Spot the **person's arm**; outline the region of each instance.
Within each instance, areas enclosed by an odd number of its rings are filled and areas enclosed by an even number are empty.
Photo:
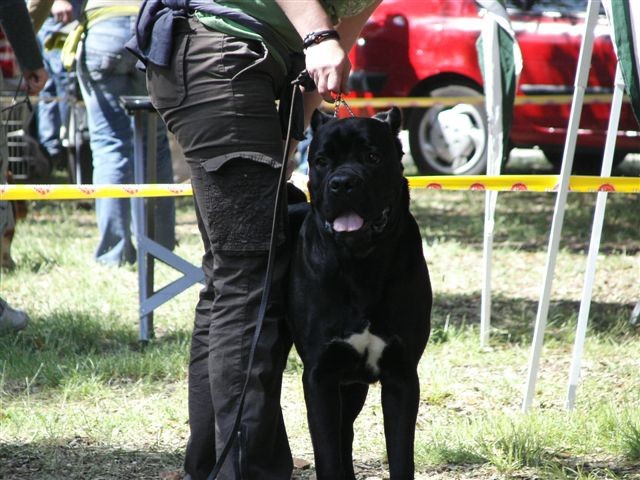
[[[340,36],[340,44],[344,52],[348,53],[353,47],[360,33],[366,22],[373,12],[383,0],[377,0],[366,9],[356,16],[346,17],[342,19],[336,29]],[[313,112],[322,102],[323,97],[329,101],[332,101],[317,92],[306,92],[304,96],[305,127],[309,125],[310,119]],[[350,72],[351,66],[348,62],[348,68],[339,92],[348,93],[347,79]],[[315,53],[312,51],[323,44],[319,44],[307,49],[307,57],[311,54]],[[322,54],[317,49],[316,53]]]
[[[348,93],[347,82],[351,67],[348,55],[367,20],[382,0],[376,0],[367,8],[357,15],[342,19],[336,29],[341,37],[339,41],[328,39],[307,49],[305,53],[307,71],[316,84],[318,90],[311,92],[304,92],[303,96],[304,110],[304,126],[308,127],[313,112],[321,103],[323,99],[329,102],[333,101],[331,93]],[[334,28],[332,21],[318,1],[276,0],[303,39],[309,32],[325,30]],[[296,141],[293,141],[291,150],[292,154],[289,159],[287,167],[287,179],[296,167],[294,157]]]
[[[324,41],[310,47],[306,50],[306,68],[309,74],[314,81],[320,95],[328,101],[331,101],[331,92],[337,93],[342,92],[349,72],[349,61],[345,52],[340,43],[335,39],[327,39]],[[299,1],[295,0],[275,0],[278,4],[303,40],[311,32],[334,29],[331,19],[318,0]]]
[[[24,0],[3,0],[0,4],[0,22],[15,53],[27,85],[28,94],[37,94],[43,88],[48,76],[44,68],[42,58]]]
[[[54,0],[28,0],[28,7],[29,15],[33,24],[34,32],[38,32],[51,11]]]

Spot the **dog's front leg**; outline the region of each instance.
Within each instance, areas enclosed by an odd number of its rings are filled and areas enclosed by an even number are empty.
[[[414,478],[414,440],[419,401],[419,380],[416,370],[410,371],[395,371],[393,375],[385,375],[382,379],[382,403],[385,435],[390,474],[390,480],[410,480]]]
[[[341,463],[340,402],[340,390],[337,374],[312,369],[309,373],[306,369],[303,375],[303,381],[308,421],[314,453],[317,480],[343,480],[344,476]]]

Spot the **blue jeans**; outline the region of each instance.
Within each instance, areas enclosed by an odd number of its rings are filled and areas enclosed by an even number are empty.
[[[93,183],[98,184],[125,184],[134,183],[134,160],[132,119],[118,102],[121,95],[147,95],[144,74],[135,68],[136,59],[123,46],[134,34],[135,16],[121,16],[100,21],[90,28],[85,37],[83,54],[78,66],[78,76],[87,111],[93,162]],[[95,256],[99,263],[116,265],[135,262],[136,254],[132,241],[131,222],[135,220],[131,199],[98,199],[95,204],[100,237]],[[173,197],[156,199],[154,239],[171,250],[175,245],[175,209]],[[157,121],[157,183],[173,183],[173,174],[170,152],[165,128],[162,121]]]
[[[62,98],[66,95],[69,76],[62,64],[60,49],[46,51],[43,45],[46,38],[61,28],[62,24],[56,22],[52,17],[48,17],[45,21],[37,36],[43,54],[44,66],[50,76],[40,94],[40,100],[37,106],[38,132],[38,138],[39,142],[51,157],[62,154],[63,150],[60,138],[60,130],[62,123],[66,121],[68,109],[68,102],[61,100],[50,100],[56,97]]]

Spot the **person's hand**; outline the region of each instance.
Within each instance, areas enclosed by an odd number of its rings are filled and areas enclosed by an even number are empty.
[[[51,13],[54,18],[56,22],[65,24],[69,23],[74,20],[74,14],[72,6],[67,0],[55,0],[51,8]]]
[[[338,41],[333,39],[329,39],[320,43],[313,45],[306,49],[305,53],[306,57],[306,67],[307,71],[316,84],[317,90],[324,100],[328,102],[333,102],[332,94],[348,93],[347,80],[351,69],[351,65],[348,56]]]
[[[27,93],[30,95],[36,95],[43,89],[48,78],[48,74],[44,68],[39,68],[35,70],[29,70],[25,69],[23,72],[23,76],[26,84]]]

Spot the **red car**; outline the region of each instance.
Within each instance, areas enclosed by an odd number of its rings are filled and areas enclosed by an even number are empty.
[[[483,82],[477,57],[476,44],[483,21],[474,0],[385,0],[372,15],[350,55],[353,67],[350,83],[353,97],[404,97],[421,96],[462,97],[483,95]],[[587,0],[506,0],[508,12],[521,49],[524,63],[517,95],[572,94],[583,31]],[[486,171],[486,143],[487,131],[484,104],[472,102],[449,106],[406,109],[404,115],[412,156],[420,172],[432,174],[478,174]],[[523,105],[515,107],[510,143],[514,147],[526,148],[539,146],[552,164],[560,165],[570,111],[570,102],[562,105]],[[584,172],[594,172],[601,162],[610,110],[609,103],[585,103],[581,118],[575,165]],[[612,92],[616,62],[606,17],[602,14],[597,25],[587,94]],[[615,161],[620,162],[627,153],[640,152],[639,126],[628,105],[624,105],[617,140]]]
[[[15,55],[3,30],[0,27],[0,68],[5,79],[16,77],[19,73]]]

